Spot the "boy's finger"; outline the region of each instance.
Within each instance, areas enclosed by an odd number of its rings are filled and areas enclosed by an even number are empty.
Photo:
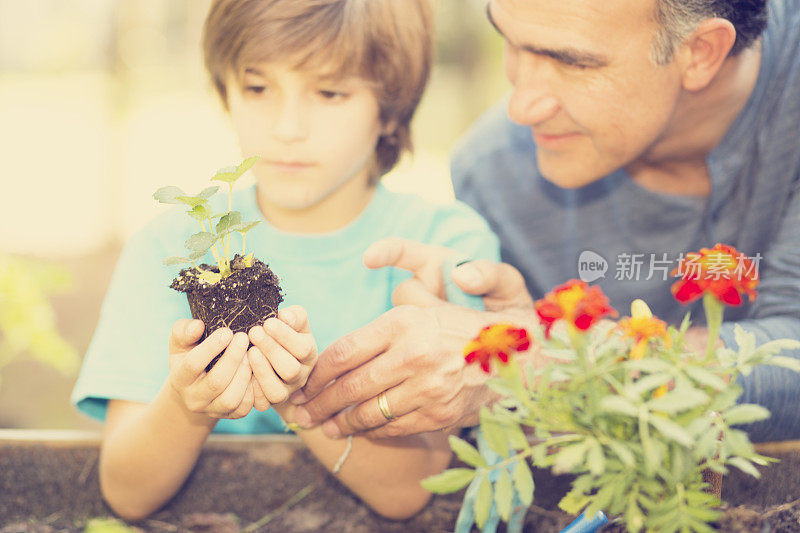
[[[213,333],[198,345],[191,349],[181,363],[177,377],[178,384],[187,387],[196,382],[205,372],[205,368],[211,360],[230,344],[233,335],[230,329],[226,328],[221,328]]]
[[[310,333],[310,329],[307,314],[304,308],[298,305],[294,305],[280,310],[277,315],[278,319],[286,323],[296,331],[300,333]]]
[[[302,366],[296,357],[275,340],[272,335],[267,333],[263,328],[257,327],[250,330],[254,335],[254,344],[267,359],[282,381],[286,383],[296,383],[302,376]],[[290,331],[292,335],[300,336],[285,324],[275,319],[269,319],[268,323],[273,320],[284,328]]]
[[[317,353],[316,345],[313,338],[310,334],[303,334],[299,333],[280,320],[272,318],[266,321],[264,325],[264,329],[268,335],[299,361],[304,362],[313,360]]]
[[[252,376],[247,358],[244,358],[239,361],[231,380],[224,389],[208,406],[209,411],[226,416],[235,412],[240,406],[243,400],[246,399],[245,395]],[[237,341],[232,341],[232,346]]]
[[[253,382],[254,402],[254,408],[261,412],[268,410],[271,406],[270,402],[269,402],[264,394],[262,389],[255,377],[256,376],[251,376],[251,382]]]
[[[239,332],[234,335],[222,355],[217,361],[213,368],[199,379],[199,384],[202,386],[203,394],[209,401],[217,397],[228,387],[235,375],[244,357],[249,344],[248,338],[246,334]]]
[[[201,320],[193,319],[180,319],[174,323],[169,340],[169,352],[170,354],[188,350],[192,348],[200,338],[204,329],[204,324]]]
[[[267,399],[272,404],[280,404],[287,400],[290,393],[290,389],[278,376],[268,360],[263,354],[258,347],[254,346],[248,350],[248,360],[254,376]]]

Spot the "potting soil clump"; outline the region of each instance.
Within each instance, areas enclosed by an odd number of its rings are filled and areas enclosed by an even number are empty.
[[[266,264],[255,258],[251,267],[247,267],[243,257],[237,254],[231,262],[231,274],[216,283],[211,283],[200,278],[200,271],[193,267],[182,270],[169,286],[175,290],[186,293],[193,318],[203,321],[205,328],[201,341],[216,330],[223,327],[229,327],[234,333],[245,332],[268,319],[277,315],[278,307],[283,300],[278,278]],[[219,266],[203,264],[201,269],[219,273]],[[207,370],[212,368],[219,355],[208,365]]]

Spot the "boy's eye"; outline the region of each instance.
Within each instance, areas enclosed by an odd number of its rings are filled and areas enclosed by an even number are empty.
[[[252,85],[248,86],[245,86],[245,92],[248,93],[253,94],[257,94],[259,95],[264,93],[266,89],[266,87],[264,86]]]
[[[319,90],[318,92],[321,97],[327,100],[333,101],[342,100],[347,98],[348,94],[344,92],[332,90]]]

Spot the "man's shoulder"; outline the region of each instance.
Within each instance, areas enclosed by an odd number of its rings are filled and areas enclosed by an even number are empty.
[[[526,127],[518,125],[511,121],[507,114],[507,99],[496,104],[484,113],[467,131],[457,142],[453,152],[452,161],[455,173],[461,168],[471,168],[479,161],[495,160],[508,157],[517,158],[521,153],[531,157],[535,154],[530,129]]]

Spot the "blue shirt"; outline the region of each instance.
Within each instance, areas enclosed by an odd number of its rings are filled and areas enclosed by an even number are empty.
[[[620,312],[627,315],[632,299],[643,298],[660,318],[677,325],[689,309],[673,300],[669,288],[674,279],[667,275],[682,253],[723,242],[734,246],[744,254],[757,259],[761,281],[755,303],[726,309],[721,336],[727,346],[736,347],[732,327],[737,323],[755,334],[758,344],[777,338],[800,338],[800,88],[800,1],[772,0],[770,6],[768,26],[763,36],[763,51],[758,81],[747,103],[719,145],[706,157],[713,190],[709,197],[687,197],[654,192],[641,187],[622,169],[581,189],[562,189],[540,176],[530,129],[510,122],[503,103],[491,110],[474,125],[454,154],[451,167],[456,196],[482,213],[500,239],[502,259],[521,270],[535,299],[572,277],[589,281],[601,273],[604,262],[609,270],[596,281]],[[772,411],[771,419],[748,428],[756,441],[800,438],[800,375],[766,365],[740,381],[745,390],[742,401],[762,404]],[[695,325],[704,323],[701,304],[690,307]],[[782,354],[800,357],[800,352]]]
[[[263,221],[246,235],[246,245],[279,276],[285,299],[282,306],[301,304],[308,313],[310,325],[320,351],[340,337],[367,324],[392,307],[391,296],[393,289],[411,274],[394,268],[368,270],[362,263],[363,252],[374,241],[391,235],[453,248],[471,257],[499,260],[499,244],[481,217],[465,204],[433,205],[413,195],[392,193],[379,184],[371,202],[352,223],[338,231],[319,235],[302,235],[283,232]],[[197,222],[185,214],[185,208],[180,205],[160,215],[130,239],[124,247],[103,304],[98,324],[70,399],[84,414],[104,420],[108,398],[150,403],[164,384],[168,375],[168,339],[174,321],[191,316],[185,294],[168,288],[181,266],[163,266],[162,259],[175,255],[184,255],[183,242],[199,229]],[[242,419],[219,421],[213,431],[231,433],[267,433],[284,431],[284,426],[275,412],[271,409],[265,412],[253,411]],[[263,220],[256,200],[255,187],[234,192],[234,209],[241,212],[245,221]],[[227,208],[227,195],[221,192],[211,199],[218,211]],[[237,235],[231,242],[232,253],[241,249],[241,238]],[[210,254],[199,262],[214,263]]]

